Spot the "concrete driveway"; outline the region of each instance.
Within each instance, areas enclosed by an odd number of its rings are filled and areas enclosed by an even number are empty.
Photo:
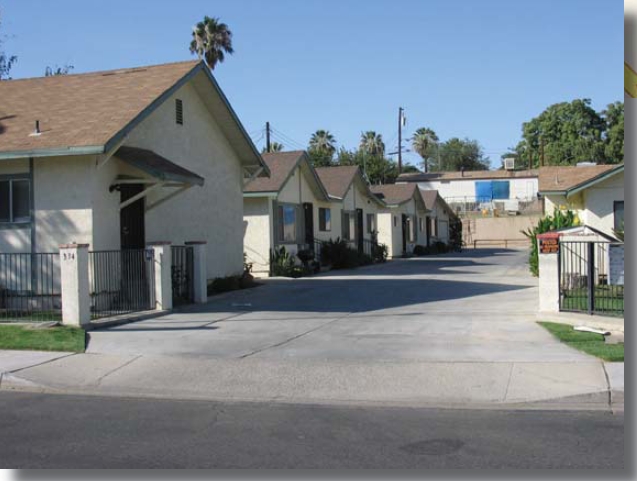
[[[447,255],[400,260],[350,271],[333,272],[306,279],[267,279],[261,287],[214,297],[205,305],[153,319],[90,333],[89,353],[138,356],[174,356],[198,358],[266,360],[270,361],[393,362],[564,362],[591,361],[589,357],[558,343],[550,334],[536,324],[537,295],[536,280],[530,276],[526,264],[527,250],[482,249]]]

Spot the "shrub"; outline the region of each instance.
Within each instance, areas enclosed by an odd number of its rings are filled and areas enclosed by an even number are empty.
[[[295,269],[296,265],[294,260],[294,256],[289,253],[283,245],[273,251],[271,262],[271,274],[275,277],[293,277],[293,273]]]
[[[372,262],[378,262],[382,263],[386,262],[388,255],[388,247],[384,244],[375,244],[372,251]]]
[[[531,240],[531,251],[529,255],[529,268],[532,274],[537,277],[539,274],[539,262],[537,240],[537,235],[547,232],[579,225],[579,222],[574,212],[569,210],[564,212],[555,208],[553,216],[549,215],[540,219],[536,227],[527,229],[526,231],[521,231],[525,236]]]
[[[427,248],[424,246],[420,245],[416,245],[413,250],[413,254],[417,256],[427,255]]]
[[[373,262],[373,258],[366,254],[360,253],[356,249],[352,249],[347,242],[339,238],[335,240],[330,240],[323,243],[323,247],[321,253],[321,258],[324,265],[329,265],[334,269],[345,269],[358,267],[362,265],[370,264]],[[378,252],[379,257],[386,256],[386,247],[384,255],[382,251]]]
[[[462,249],[463,242],[462,237],[462,222],[460,218],[456,216],[451,216],[449,222],[449,243],[448,247],[449,251],[460,252]]]

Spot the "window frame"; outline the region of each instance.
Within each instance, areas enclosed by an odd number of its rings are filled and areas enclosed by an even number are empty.
[[[277,244],[299,244],[299,237],[300,205],[289,203],[277,203],[277,221],[276,232],[277,230],[276,240]],[[291,208],[294,212],[294,238],[291,240],[285,240],[285,225],[284,221],[286,208]]]
[[[331,232],[332,228],[331,219],[331,208],[325,207],[318,207],[319,228],[319,232]],[[324,215],[327,214],[327,217]]]
[[[357,239],[357,230],[356,221],[357,217],[356,211],[342,210],[342,216],[341,235],[343,240],[347,242],[355,242]],[[345,236],[345,229],[347,226],[347,236]]]
[[[374,234],[377,230],[376,224],[377,224],[376,218],[376,214],[372,213],[367,213],[366,216],[366,233],[372,235],[370,234]]]
[[[27,226],[31,224],[32,220],[32,189],[31,180],[29,176],[25,174],[11,174],[9,175],[0,175],[0,182],[7,182],[9,187],[8,192],[9,216],[9,220],[0,220],[0,227]],[[28,217],[22,217],[17,220],[16,219],[14,204],[14,197],[13,184],[16,182],[25,182],[28,190],[26,202],[27,202]]]

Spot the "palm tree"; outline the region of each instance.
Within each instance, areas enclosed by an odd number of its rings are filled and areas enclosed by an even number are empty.
[[[327,154],[332,157],[336,149],[335,145],[336,141],[333,135],[329,131],[323,130],[317,130],[311,137],[309,143],[309,149],[319,152]]]
[[[432,129],[428,128],[420,128],[415,133],[412,139],[412,147],[422,158],[425,172],[428,172],[428,164],[427,159],[430,154],[431,146],[439,141],[438,137]]]
[[[270,149],[268,152],[267,147],[263,147],[262,153],[268,153],[279,152],[283,151],[284,147],[283,144],[276,142],[272,142],[270,145]]]
[[[375,156],[384,156],[385,149],[385,145],[382,140],[382,136],[373,131],[368,131],[361,134],[361,139],[359,147],[362,152],[368,155]]]
[[[232,33],[226,24],[220,22],[219,18],[213,18],[205,16],[203,21],[197,23],[192,32],[192,40],[190,44],[190,53],[197,54],[200,59],[203,58],[210,69],[214,69],[217,63],[223,62],[225,58],[225,53],[230,54],[234,52],[232,46]]]

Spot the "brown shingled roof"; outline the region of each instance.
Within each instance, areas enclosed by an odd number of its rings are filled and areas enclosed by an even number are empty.
[[[80,74],[0,81],[0,152],[29,152],[84,147],[103,146],[155,100],[199,65],[198,60],[153,66]],[[40,122],[41,135],[30,135],[34,130],[36,119]]]
[[[421,190],[421,194],[423,198],[427,210],[431,210],[433,209],[437,199],[439,197],[438,192],[437,190]]]
[[[315,169],[318,176],[330,196],[341,199],[344,198],[348,190],[359,170],[359,166],[334,166],[330,167],[321,167]]]
[[[380,198],[387,204],[393,205],[397,204],[401,204],[410,200],[414,195],[415,191],[419,191],[419,190],[416,184],[388,184],[386,185],[375,185],[371,186],[371,191]]]
[[[397,182],[417,182],[447,180],[464,180],[487,179],[498,179],[521,178],[529,177],[533,178],[538,176],[538,169],[531,170],[512,171],[504,170],[487,170],[475,171],[455,172],[410,173],[401,174],[398,178]]]
[[[266,153],[261,155],[270,171],[270,177],[264,177],[256,178],[244,188],[244,192],[278,192],[284,185],[296,166],[305,154],[303,150],[297,151]]]
[[[583,166],[552,166],[540,168],[539,175],[539,192],[566,192],[594,180],[599,177],[609,173],[616,168],[618,170],[623,169],[623,164],[619,165],[605,165]]]

